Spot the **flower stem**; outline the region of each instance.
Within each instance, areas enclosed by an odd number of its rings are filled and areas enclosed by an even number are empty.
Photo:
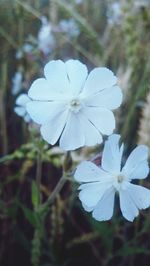
[[[72,175],[72,170],[71,172],[72,166],[72,160],[70,152],[68,151],[65,155],[64,161],[63,164],[63,174],[59,181],[58,182],[56,186],[49,197],[48,197],[47,201],[43,204],[41,205],[42,209],[45,209],[54,202],[55,199],[63,187],[67,180],[70,180],[70,178]]]
[[[2,72],[1,81],[0,98],[0,122],[1,126],[2,144],[2,151],[3,155],[6,155],[8,152],[8,142],[7,127],[6,120],[7,122],[5,102],[6,102],[6,97],[7,83],[8,69],[7,60],[6,62],[2,62],[2,67],[1,74]]]
[[[38,151],[37,158],[37,162],[36,175],[36,179],[37,187],[39,192],[39,196],[41,199],[40,194],[40,187],[41,183],[42,171],[42,158],[41,151]]]
[[[43,205],[44,208],[47,207],[53,203],[56,197],[63,187],[67,180],[66,176],[65,175],[61,177],[55,188],[51,194],[48,198],[47,200]]]

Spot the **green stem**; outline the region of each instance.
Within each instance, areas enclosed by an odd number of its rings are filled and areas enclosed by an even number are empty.
[[[6,155],[8,152],[8,140],[7,131],[6,114],[6,110],[5,103],[6,99],[5,99],[7,87],[7,62],[3,62],[2,65],[2,69],[1,74],[2,72],[1,81],[1,86],[2,86],[0,90],[0,121],[1,127],[2,143],[3,155]]]
[[[23,2],[19,0],[15,0],[16,3],[21,6],[28,12],[30,13],[35,17],[39,19],[41,18],[41,14],[42,13],[38,12],[38,10],[34,9],[32,6],[27,3],[23,3]]]
[[[6,40],[9,44],[11,46],[16,49],[18,48],[18,45],[10,35],[9,33],[8,35],[8,31],[7,33],[0,25],[0,34],[3,38],[7,39]]]
[[[57,184],[55,188],[51,194],[48,198],[46,202],[44,203],[42,207],[45,208],[52,204],[54,201],[56,197],[59,193],[63,187],[67,180],[66,176],[62,176]]]
[[[38,190],[39,192],[39,196],[40,194],[40,188],[42,173],[42,158],[41,151],[38,151],[37,157],[37,161],[36,176],[36,181]]]

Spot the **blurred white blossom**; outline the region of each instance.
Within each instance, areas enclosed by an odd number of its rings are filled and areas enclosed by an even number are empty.
[[[120,24],[122,12],[121,7],[121,3],[120,3],[116,1],[117,2],[114,2],[110,4],[109,3],[107,15],[108,22],[110,25],[119,24]]]
[[[73,18],[69,18],[71,19],[64,19],[60,21],[59,25],[60,31],[66,33],[69,38],[79,37],[77,36],[80,34],[80,30],[77,24]]]
[[[22,48],[24,52],[29,54],[30,53],[33,51],[33,46],[31,44],[27,43],[26,42],[23,46],[23,48]]]
[[[15,72],[13,79],[12,77],[12,88],[11,90],[13,95],[15,95],[19,93],[21,91],[22,87],[23,75],[21,71],[19,69],[17,72],[16,70],[16,74]]]
[[[27,104],[27,110],[33,120],[37,123],[41,125],[41,133],[44,139],[51,144],[55,144],[60,137],[60,146],[65,150],[73,150],[83,146],[91,146],[102,142],[102,134],[111,135],[115,127],[115,119],[112,110],[118,108],[122,101],[122,93],[120,89],[116,84],[117,80],[112,71],[106,68],[100,67],[101,68],[96,68],[88,75],[87,67],[78,60],[69,60],[65,63],[60,60],[48,62],[44,69],[45,78],[41,78],[34,81],[30,89],[28,94],[32,101]]]
[[[15,113],[19,116],[23,117],[25,121],[26,122],[30,122],[31,120],[30,116],[29,115],[26,110],[26,105],[29,101],[30,103],[30,98],[26,95],[28,94],[24,94],[24,93],[20,95],[19,95],[16,100],[16,107],[14,109]]]
[[[53,50],[55,46],[55,41],[52,31],[52,26],[50,22],[49,22],[45,16],[42,16],[41,19],[42,25],[39,31],[38,36],[38,46],[39,50],[43,52],[44,55],[46,55],[50,54]]]
[[[140,145],[134,149],[128,158],[123,168],[121,170],[123,147],[123,143],[120,148],[119,146],[120,135],[114,134],[108,138],[105,144],[100,168],[93,163],[88,161],[82,162],[77,168],[75,174],[75,178],[78,182],[82,183],[79,188],[80,190],[79,197],[82,203],[84,209],[89,212],[92,212],[92,216],[99,221],[108,220],[112,218],[114,207],[114,203],[115,193],[118,192],[119,196],[121,210],[122,214],[127,220],[132,221],[138,214],[140,209],[144,209],[150,207],[150,190],[141,186],[129,183],[133,180],[138,179],[142,179],[146,178],[149,172],[148,159],[148,148],[144,145]]]
[[[25,54],[30,55],[32,54],[34,48],[32,47],[34,46],[28,43],[26,43],[17,51],[16,55],[16,59],[21,59]]]

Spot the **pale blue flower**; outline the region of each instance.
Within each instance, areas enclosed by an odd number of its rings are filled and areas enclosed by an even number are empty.
[[[99,68],[95,68],[89,75],[86,66],[77,60],[69,60],[65,63],[59,59],[55,61],[52,61],[47,64],[44,69],[45,78],[41,78],[34,81],[29,90],[28,94],[32,101],[27,104],[27,110],[33,120],[37,123],[41,125],[41,133],[44,139],[49,143],[53,145],[60,139],[59,144],[65,150],[73,150],[83,146],[91,146],[102,142],[102,134],[111,135],[115,127],[115,119],[112,110],[118,108],[122,101],[122,93],[120,89],[116,84],[117,80],[112,71],[106,68],[101,67]]]
[[[80,30],[77,24],[74,19],[70,18],[71,19],[64,19],[60,21],[59,25],[60,29],[62,32],[66,33],[69,38],[78,37],[79,33],[80,35]]]
[[[120,148],[119,144],[120,136],[116,134],[109,137],[105,144],[103,153],[102,158],[101,166],[97,167],[94,163],[87,161],[83,162],[78,166],[74,176],[76,180],[81,183],[79,190],[80,190],[79,197],[85,210],[92,213],[93,218],[99,221],[108,220],[112,217],[114,209],[114,203],[115,193],[117,192],[119,195],[120,206],[122,214],[127,220],[132,221],[139,214],[139,210],[148,208],[150,205],[150,190],[141,186],[137,185],[131,183],[132,180],[138,179],[142,179],[146,178],[149,172],[148,159],[148,148],[144,145],[140,145],[132,151],[125,164],[123,167],[121,166],[122,162],[123,143]]]
[[[33,45],[29,44],[31,43],[26,43],[17,51],[16,55],[16,59],[18,59],[18,60],[22,58],[23,58],[23,56],[32,54],[34,49]]]
[[[112,25],[116,24],[120,24],[121,20],[122,11],[121,7],[121,3],[120,3],[116,1],[116,2],[111,3],[109,6],[107,15],[108,21],[108,23]]]
[[[21,91],[22,87],[23,76],[22,72],[18,70],[15,74],[13,78],[12,79],[12,94],[15,95],[19,93]]]
[[[39,50],[43,52],[44,55],[46,55],[50,54],[53,50],[55,45],[55,41],[52,31],[52,26],[50,22],[49,22],[45,16],[44,16],[42,17],[41,18],[42,25],[41,27],[38,34],[38,46]]]

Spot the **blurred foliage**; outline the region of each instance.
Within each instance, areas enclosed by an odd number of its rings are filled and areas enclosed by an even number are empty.
[[[139,140],[146,141],[146,145],[150,144],[149,128],[150,118],[149,104],[150,72],[150,4],[148,0],[143,1],[133,0],[125,1],[81,0],[0,0],[0,97],[0,149],[1,153],[0,164],[0,225],[1,229],[0,236],[0,266],[53,266],[94,265],[117,265],[121,266],[128,265],[149,265],[150,253],[150,214],[149,210],[143,212],[132,224],[124,220],[120,215],[118,208],[112,220],[108,222],[97,222],[83,211],[77,197],[77,191],[75,182],[67,182],[61,192],[50,207],[45,209],[41,209],[41,202],[45,202],[52,192],[60,178],[62,173],[64,154],[58,147],[51,147],[40,138],[38,128],[31,123],[27,124],[13,112],[16,98],[22,92],[26,93],[33,79],[42,75],[44,65],[47,61],[60,58],[65,60],[70,57],[79,59],[88,65],[89,70],[95,66],[107,66],[117,73],[124,95],[124,102],[120,110],[116,112],[117,122],[116,132],[121,132],[126,145],[126,156]],[[41,17],[46,17],[51,26],[51,37],[53,43],[48,54],[40,49],[38,36],[42,23]],[[73,159],[67,167],[74,167],[77,162],[85,158],[91,158],[93,154],[93,149],[82,149],[75,154],[71,154]],[[64,34],[59,27],[61,20],[73,20],[77,28],[74,34],[70,30]],[[17,71],[21,72],[22,78],[20,89],[15,96],[12,92],[13,79]],[[98,152],[99,148],[94,148],[94,152]],[[148,180],[146,185],[150,187]]]

